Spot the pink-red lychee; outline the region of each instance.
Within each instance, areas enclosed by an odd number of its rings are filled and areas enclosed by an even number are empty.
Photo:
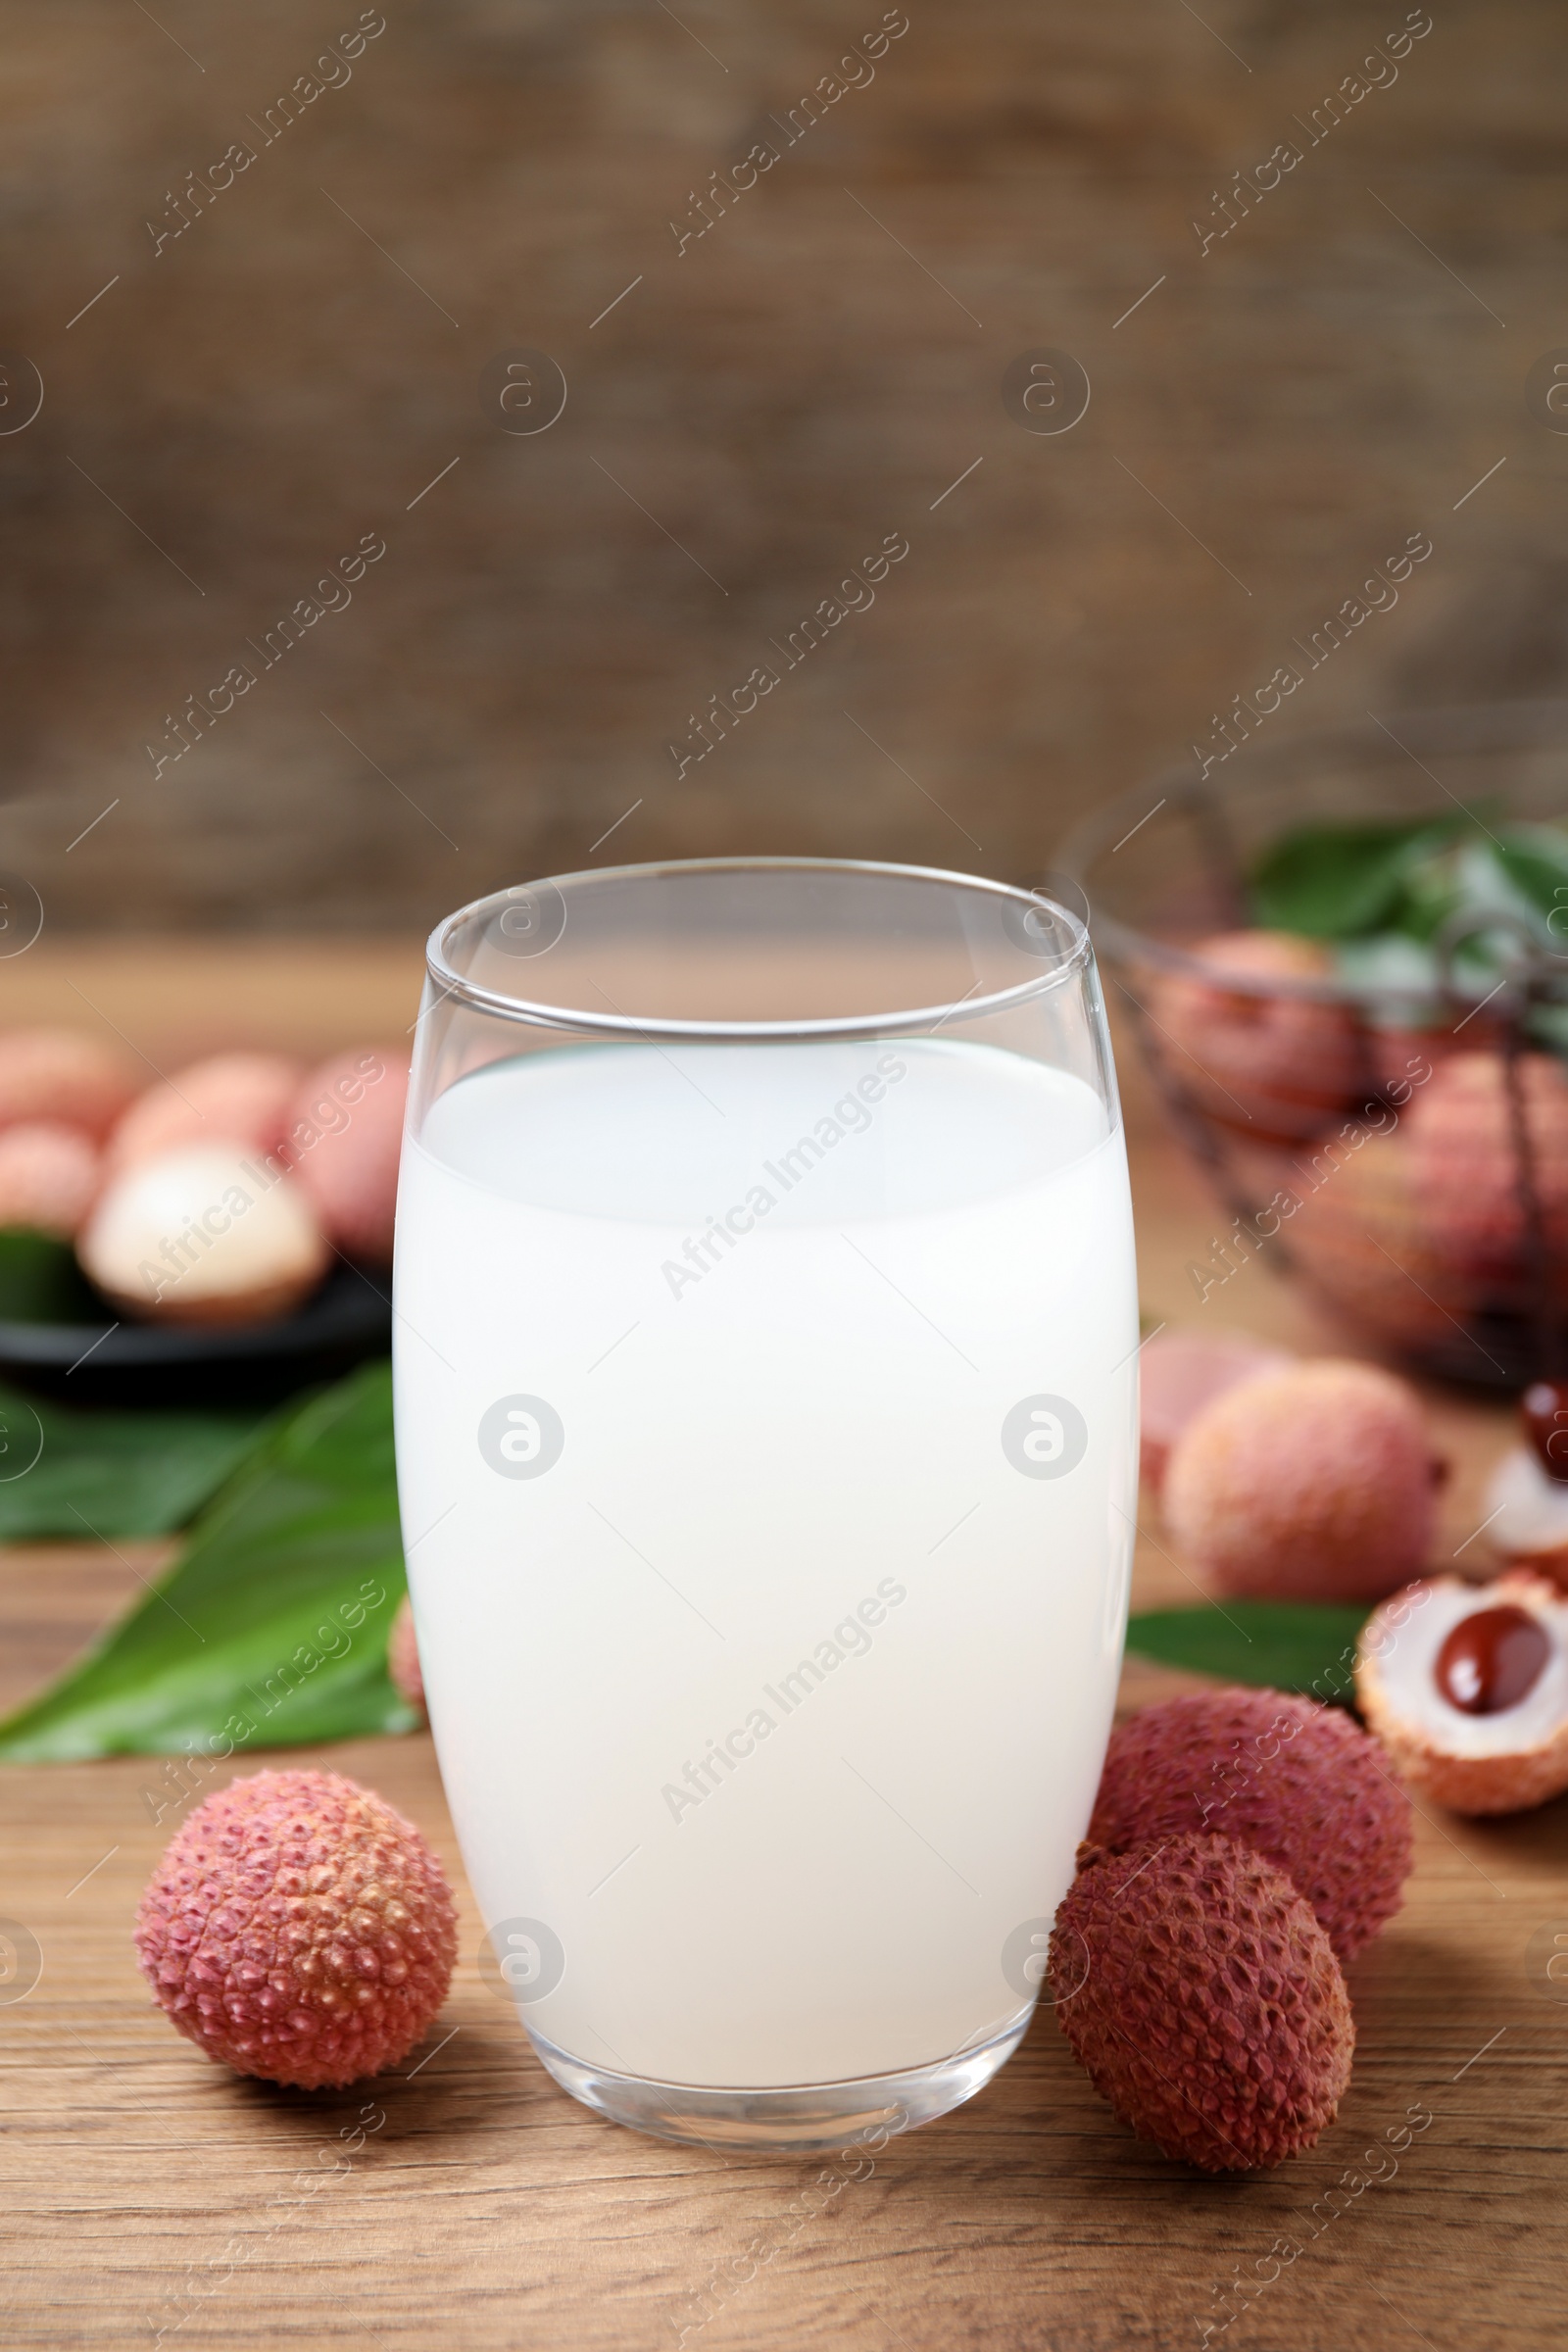
[[[1126,2123],[1172,2157],[1215,2173],[1270,2166],[1315,2144],[1348,2083],[1355,2035],[1340,1963],[1314,1914],[1286,1877],[1254,1852],[1220,1837],[1181,1837],[1111,1855],[1092,1846],[1081,1847],[1079,1873],[1058,1910],[1048,1964],[1057,2019],[1096,2087]]]
[[[0,1032],[0,1128],[23,1122],[58,1123],[83,1130],[95,1143],[101,1140],[131,1099],[136,1089],[118,1054],[87,1035],[74,1030],[41,1028]]]
[[[1300,1205],[1282,1228],[1281,1240],[1298,1268],[1391,1349],[1415,1352],[1453,1342],[1455,1320],[1472,1312],[1477,1302],[1473,1289],[1436,1244],[1413,1187],[1403,1126],[1390,1133],[1368,1133],[1353,1149],[1333,1140],[1297,1166],[1291,1186]]]
[[[111,1169],[118,1172],[186,1147],[236,1144],[264,1155],[280,1151],[291,1101],[301,1077],[297,1061],[270,1053],[235,1052],[202,1059],[143,1093],[121,1119],[109,1140],[108,1156]]]
[[[1185,1428],[1208,1402],[1245,1380],[1289,1367],[1294,1359],[1282,1349],[1269,1348],[1240,1332],[1200,1333],[1187,1327],[1154,1333],[1140,1350],[1141,1474],[1157,1493],[1162,1483],[1172,1446]]]
[[[92,1204],[101,1176],[98,1150],[84,1130],[54,1122],[21,1122],[0,1130],[0,1226],[28,1228],[68,1240],[74,1238]]]
[[[143,1896],[134,1933],[141,1967],[173,2024],[212,2057],[245,2074],[307,2088],[346,2084],[399,2062],[426,2033],[446,1998],[457,1949],[456,1914],[446,1875],[419,1832],[376,1794],[334,1773],[294,1769],[243,1778],[205,1801],[172,1838]]]
[[[1282,1599],[1374,1601],[1414,1579],[1424,1562],[1432,1531],[1437,1475],[1415,1394],[1396,1376],[1361,1363],[1323,1358],[1246,1383],[1215,1399],[1190,1424],[1173,1447],[1163,1488],[1164,1514],[1179,1546],[1212,1589],[1224,1594]]]
[[[1368,1090],[1372,1074],[1353,1007],[1305,993],[1292,993],[1292,986],[1332,980],[1333,958],[1319,943],[1283,932],[1246,931],[1208,938],[1190,951],[1204,969],[1199,974],[1156,974],[1149,980],[1148,1009],[1155,1025],[1151,1050],[1166,1060],[1172,1080],[1215,1118],[1257,1138],[1295,1140],[1310,1136]]]
[[[391,1257],[400,1152],[410,1068],[407,1054],[373,1049],[342,1054],[318,1067],[295,1094],[288,1113],[286,1149],[329,1237],[348,1256],[386,1263]]]
[[[1433,1246],[1473,1282],[1495,1285],[1529,1278],[1530,1232],[1521,1181],[1521,1159],[1505,1058],[1498,1053],[1467,1052],[1443,1062],[1409,1104],[1404,1128],[1412,1190]],[[1568,1074],[1552,1055],[1526,1053],[1516,1061],[1517,1100],[1545,1239],[1556,1254],[1568,1253]]]
[[[390,1681],[407,1704],[422,1714],[426,1705],[415,1621],[410,1597],[405,1593],[394,1616],[388,1639],[387,1668]]]
[[[1414,1856],[1410,1801],[1390,1773],[1380,1746],[1340,1710],[1268,1690],[1236,1688],[1192,1693],[1145,1709],[1113,1733],[1088,1835],[1092,1842],[1114,1852],[1183,1835],[1218,1834],[1254,1850],[1286,1874],[1311,1907],[1343,1963],[1351,1960],[1398,1909]]]

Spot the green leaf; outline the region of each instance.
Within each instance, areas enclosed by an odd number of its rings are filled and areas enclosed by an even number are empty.
[[[148,1537],[182,1528],[231,1472],[256,1439],[265,1417],[253,1413],[78,1410],[0,1387],[0,1541]]]
[[[1253,872],[1252,889],[1257,919],[1265,926],[1324,938],[1350,936],[1388,927],[1397,911],[1408,850],[1425,827],[1421,825],[1306,826],[1285,835],[1265,852]]]
[[[1225,1604],[1155,1611],[1133,1616],[1128,1626],[1127,1646],[1146,1658],[1244,1684],[1304,1693],[1326,1700],[1345,1698],[1351,1691],[1356,1642],[1370,1612],[1358,1606],[1234,1600]]]
[[[1524,899],[1549,920],[1556,913],[1562,917],[1556,927],[1557,934],[1568,932],[1568,837],[1555,828],[1543,825],[1511,826],[1491,846],[1494,858]],[[1568,942],[1558,937],[1559,949]]]
[[[1325,939],[1348,937],[1401,927],[1413,873],[1425,856],[1442,848],[1464,822],[1464,818],[1408,822],[1306,826],[1285,835],[1264,853],[1252,874],[1252,899],[1257,921],[1264,926]],[[1432,896],[1430,883],[1419,894],[1424,901]]]
[[[103,1326],[109,1319],[103,1300],[82,1276],[72,1244],[26,1227],[0,1227],[0,1321],[35,1323],[67,1323]]]
[[[417,1719],[394,1691],[385,1672],[386,1636],[405,1584],[394,1476],[389,1367],[370,1366],[277,1419],[195,1527],[180,1556],[142,1601],[51,1689],[0,1724],[0,1761],[67,1760],[128,1752],[226,1754],[413,1729]]]

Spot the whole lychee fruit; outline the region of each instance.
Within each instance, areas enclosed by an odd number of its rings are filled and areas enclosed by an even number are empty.
[[[83,1033],[68,1029],[24,1029],[0,1034],[0,1128],[20,1122],[57,1122],[83,1130],[94,1142],[100,1141],[122,1111],[136,1090],[118,1054]]]
[[[285,1150],[331,1241],[350,1256],[383,1263],[391,1259],[399,1165],[410,1067],[409,1055],[392,1051],[368,1050],[341,1055],[318,1068],[296,1093],[289,1107]]]
[[[1295,1359],[1283,1350],[1271,1348],[1240,1332],[1201,1333],[1188,1328],[1154,1333],[1140,1350],[1141,1475],[1158,1492],[1175,1439],[1209,1401],[1245,1380],[1288,1367]]]
[[[1370,1089],[1371,1069],[1352,1007],[1305,992],[1301,984],[1325,984],[1333,979],[1333,956],[1318,943],[1287,933],[1259,930],[1223,934],[1204,940],[1190,952],[1203,968],[1200,974],[1158,974],[1150,981],[1149,1010],[1155,1027],[1151,1050],[1167,1058],[1171,1078],[1213,1117],[1255,1137],[1295,1140],[1311,1135]]]
[[[1298,1268],[1388,1348],[1415,1352],[1453,1342],[1455,1320],[1473,1312],[1478,1302],[1473,1287],[1435,1242],[1413,1188],[1404,1133],[1357,1130],[1365,1139],[1351,1147],[1334,1139],[1298,1156],[1291,1189],[1298,1202],[1280,1238]]]
[[[214,2058],[243,2073],[306,2088],[346,2084],[395,2064],[421,2039],[446,1999],[457,1948],[456,1913],[444,1870],[418,1831],[377,1795],[333,1773],[295,1769],[244,1778],[204,1801],[172,1838],[141,1900],[134,1934],[141,1968],[175,2026]]]
[[[394,1616],[388,1639],[387,1667],[389,1679],[407,1704],[422,1714],[426,1705],[415,1621],[410,1597],[405,1593]]]
[[[116,1126],[107,1152],[111,1170],[122,1170],[163,1156],[174,1149],[233,1142],[265,1155],[280,1150],[290,1103],[301,1078],[298,1063],[280,1054],[244,1052],[213,1056],[193,1064],[143,1093]]]
[[[1348,2083],[1355,2032],[1339,1961],[1311,1910],[1285,1876],[1250,1849],[1220,1837],[1182,1837],[1110,1855],[1090,1845],[1080,1849],[1080,1871],[1057,1912],[1047,1964],[1058,2019],[1093,2082],[1124,2122],[1170,2156],[1215,2173],[1267,2167],[1314,2145]]]
[[[1411,1102],[1405,1120],[1412,1187],[1433,1246],[1473,1281],[1492,1286],[1528,1279],[1531,1242],[1506,1061],[1499,1053],[1468,1052],[1445,1061]],[[1568,1249],[1568,1076],[1553,1055],[1521,1054],[1515,1066],[1520,1115],[1530,1150],[1534,1186],[1547,1241],[1555,1252]]]
[[[1407,1385],[1387,1372],[1356,1362],[1321,1359],[1246,1383],[1219,1397],[1190,1424],[1173,1448],[1162,1493],[1166,1518],[1179,1545],[1214,1591],[1230,1595],[1317,1600],[1376,1600],[1413,1579],[1424,1561],[1432,1530],[1436,1466],[1427,1442],[1417,1399]]]
[[[1237,1688],[1192,1693],[1144,1709],[1112,1735],[1088,1835],[1090,1842],[1114,1852],[1183,1835],[1217,1834],[1250,1847],[1286,1874],[1313,1910],[1343,1963],[1351,1960],[1397,1910],[1414,1856],[1410,1801],[1391,1775],[1379,1745],[1341,1710],[1267,1690]]]
[[[0,1226],[27,1228],[71,1240],[86,1216],[98,1189],[100,1166],[98,1150],[84,1130],[54,1122],[22,1122],[0,1130]]]

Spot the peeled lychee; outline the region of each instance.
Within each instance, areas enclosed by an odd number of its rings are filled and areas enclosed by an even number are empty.
[[[1154,1333],[1140,1350],[1141,1474],[1156,1492],[1160,1488],[1174,1441],[1203,1406],[1246,1379],[1286,1368],[1295,1360],[1285,1351],[1265,1346],[1236,1332],[1200,1333],[1189,1328]]]
[[[1568,1483],[1548,1473],[1533,1445],[1515,1446],[1498,1463],[1486,1489],[1489,1543],[1515,1568],[1532,1570],[1551,1581],[1561,1592],[1568,1592]]]
[[[410,1066],[408,1054],[374,1049],[343,1054],[318,1068],[296,1093],[288,1110],[285,1150],[331,1241],[349,1256],[382,1262],[391,1260],[399,1162]]]
[[[1384,1603],[1363,1628],[1356,1670],[1356,1700],[1404,1781],[1428,1797],[1460,1813],[1482,1815],[1520,1811],[1544,1802],[1568,1788],[1568,1603],[1551,1583],[1516,1570],[1479,1588],[1450,1576],[1417,1584]]]
[[[1413,1578],[1424,1562],[1432,1529],[1435,1481],[1439,1471],[1429,1448],[1416,1396],[1407,1385],[1386,1372],[1358,1363],[1324,1358],[1246,1383],[1215,1399],[1190,1424],[1173,1448],[1164,1485],[1163,1507],[1176,1542],[1214,1591],[1230,1595],[1315,1600],[1376,1600]]]
[[[0,1034],[0,1128],[23,1122],[58,1123],[83,1130],[95,1143],[103,1138],[136,1091],[119,1055],[83,1033],[66,1029],[27,1029]]]
[[[277,1319],[299,1305],[324,1273],[329,1255],[309,1200],[290,1176],[270,1174],[265,1164],[232,1143],[183,1149],[130,1167],[110,1180],[77,1245],[81,1267],[108,1298],[129,1315],[180,1323],[237,1324]]]
[[[1178,1837],[1112,1855],[1089,1844],[1080,1849],[1080,1871],[1057,1912],[1048,1965],[1058,2019],[1096,2087],[1130,2128],[1171,2156],[1215,2173],[1267,2167],[1314,2145],[1349,2082],[1354,2031],[1343,1976],[1327,1936],[1289,1879],[1250,1849],[1221,1837]]]
[[[115,1171],[137,1165],[178,1148],[233,1140],[263,1154],[275,1153],[281,1146],[290,1105],[301,1076],[298,1063],[280,1054],[244,1052],[218,1055],[196,1062],[142,1094],[117,1125],[109,1142],[109,1165]]]
[[[1145,1709],[1113,1733],[1088,1835],[1092,1843],[1114,1852],[1183,1835],[1219,1834],[1254,1850],[1285,1873],[1310,1905],[1342,1962],[1348,1962],[1396,1912],[1413,1858],[1411,1803],[1390,1774],[1379,1745],[1339,1709],[1267,1690],[1237,1688],[1192,1693]]]
[[[68,1240],[74,1237],[91,1205],[100,1180],[100,1153],[84,1130],[54,1122],[22,1122],[0,1130],[0,1227],[25,1227]]]
[[[1255,1138],[1299,1139],[1311,1135],[1370,1089],[1372,1073],[1352,1006],[1288,992],[1291,983],[1326,982],[1333,976],[1333,958],[1318,943],[1287,933],[1258,930],[1224,934],[1202,941],[1190,952],[1206,969],[1204,976],[1159,974],[1150,982],[1149,1013],[1155,1026],[1151,1049],[1167,1059],[1170,1074],[1211,1116]]]
[[[406,1703],[422,1714],[426,1704],[414,1616],[410,1597],[405,1593],[394,1616],[388,1639],[387,1667],[389,1679]]]
[[[140,1902],[134,1936],[142,1971],[176,2027],[214,2058],[247,2074],[307,2088],[346,2084],[397,2063],[423,2037],[446,1998],[458,1945],[455,1910],[445,1872],[418,1831],[375,1794],[333,1773],[298,1769],[244,1778],[204,1801],[172,1838]]]

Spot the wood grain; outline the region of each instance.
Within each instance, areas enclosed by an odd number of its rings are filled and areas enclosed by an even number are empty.
[[[151,2008],[128,1943],[137,1895],[176,1820],[159,1759],[6,1771],[0,1778],[4,1912],[37,1938],[43,1974],[30,1994],[0,2007],[7,2119],[0,2213],[12,2252],[8,2342],[24,2346],[181,2345],[602,2352],[699,2344],[705,2352],[845,2344],[859,2352],[1118,2352],[1131,2347],[1187,2352],[1225,2312],[1212,2290],[1241,2269],[1261,2290],[1217,2342],[1255,2352],[1343,2352],[1344,2346],[1515,2352],[1561,2342],[1560,2244],[1568,2011],[1532,1990],[1524,1952],[1538,1927],[1568,1918],[1568,1804],[1492,1824],[1423,1816],[1406,1908],[1350,1974],[1359,2036],[1353,2082],[1338,2122],[1312,2153],[1264,2179],[1202,2180],[1140,2145],[1096,2098],[1045,2010],[1015,2059],[974,2103],[877,2155],[873,2167],[678,2150],[601,2123],[555,2088],[476,1971],[478,1935],[428,1740],[415,1737],[324,1750],[320,1759],[374,1786],[424,1827],[462,1891],[462,1957],[448,2008],[423,2048],[398,2073],[342,2094],[278,2092],[212,2067]],[[1145,1296],[1154,1319],[1207,1315],[1314,1349],[1344,1344],[1259,1262],[1200,1311],[1184,1264],[1205,1251],[1213,1213],[1199,1184],[1160,1137],[1126,1063]],[[8,1698],[55,1668],[131,1594],[156,1546],[16,1549],[0,1558]],[[1434,1423],[1458,1463],[1446,1499],[1446,1552],[1475,1524],[1477,1482],[1506,1421],[1500,1407],[1434,1396]],[[1146,1541],[1136,1569],[1139,1603],[1189,1598],[1180,1570]],[[1396,2173],[1353,2194],[1364,2152],[1410,2128]],[[306,990],[277,1042],[324,1042]],[[1133,1662],[1122,1694],[1129,1704],[1181,1682]],[[401,959],[388,956],[386,1013],[407,984]],[[1277,2239],[1300,2249],[1271,2279]],[[1311,2209],[1341,2183],[1336,2218]],[[367,2108],[364,2148],[343,2151]]]

